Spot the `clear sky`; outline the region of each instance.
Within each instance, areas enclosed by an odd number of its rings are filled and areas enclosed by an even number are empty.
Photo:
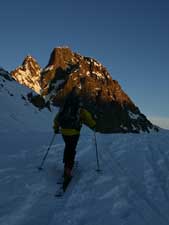
[[[68,46],[74,51],[86,56],[93,57],[102,63],[109,71],[113,79],[117,79],[123,89],[131,98],[144,114],[150,118],[163,119],[169,120],[169,19],[169,1],[165,0],[82,0],[62,0],[58,1],[54,0],[13,0],[1,0],[0,7],[0,65],[9,71],[14,69],[21,64],[25,56],[29,54],[36,58],[39,64],[43,67],[47,64],[52,48],[60,46]]]

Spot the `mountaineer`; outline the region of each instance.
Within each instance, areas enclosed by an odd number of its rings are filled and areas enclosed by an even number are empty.
[[[60,109],[56,116],[55,116],[53,128],[55,133],[57,133],[61,132],[63,139],[65,143],[65,147],[63,156],[64,170],[64,180],[67,181],[71,180],[72,176],[72,171],[74,164],[76,152],[76,148],[80,135],[80,131],[82,127],[82,124],[86,124],[88,126],[92,129],[95,129],[96,123],[92,116],[90,112],[85,109],[82,105],[78,96],[73,93],[74,94],[71,93],[66,99],[63,105]]]

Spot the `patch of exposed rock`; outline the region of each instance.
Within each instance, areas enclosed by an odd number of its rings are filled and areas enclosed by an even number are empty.
[[[79,54],[72,52],[67,46],[62,48],[55,48],[51,54],[48,65],[42,70],[41,79],[42,95],[48,100],[52,101],[54,105],[61,105],[68,94],[74,89],[76,94],[80,96],[84,106],[94,114],[97,121],[97,130],[101,132],[135,132],[148,131],[156,129],[148,119],[141,113],[139,109],[122,89],[118,82],[112,78],[107,70],[103,65],[93,58],[82,56]]]

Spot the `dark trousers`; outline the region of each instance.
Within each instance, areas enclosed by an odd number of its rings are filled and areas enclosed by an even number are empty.
[[[65,167],[67,167],[71,169],[73,168],[76,152],[76,148],[79,138],[80,135],[71,135],[73,136],[62,135],[63,138],[65,143],[65,147],[64,152],[63,161],[65,165]]]

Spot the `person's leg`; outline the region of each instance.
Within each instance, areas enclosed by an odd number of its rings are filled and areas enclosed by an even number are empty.
[[[72,170],[74,163],[76,152],[76,147],[79,139],[79,135],[68,136],[64,135],[63,136],[63,137],[65,144],[64,154],[63,161],[65,165],[65,168],[70,168],[68,169]]]

